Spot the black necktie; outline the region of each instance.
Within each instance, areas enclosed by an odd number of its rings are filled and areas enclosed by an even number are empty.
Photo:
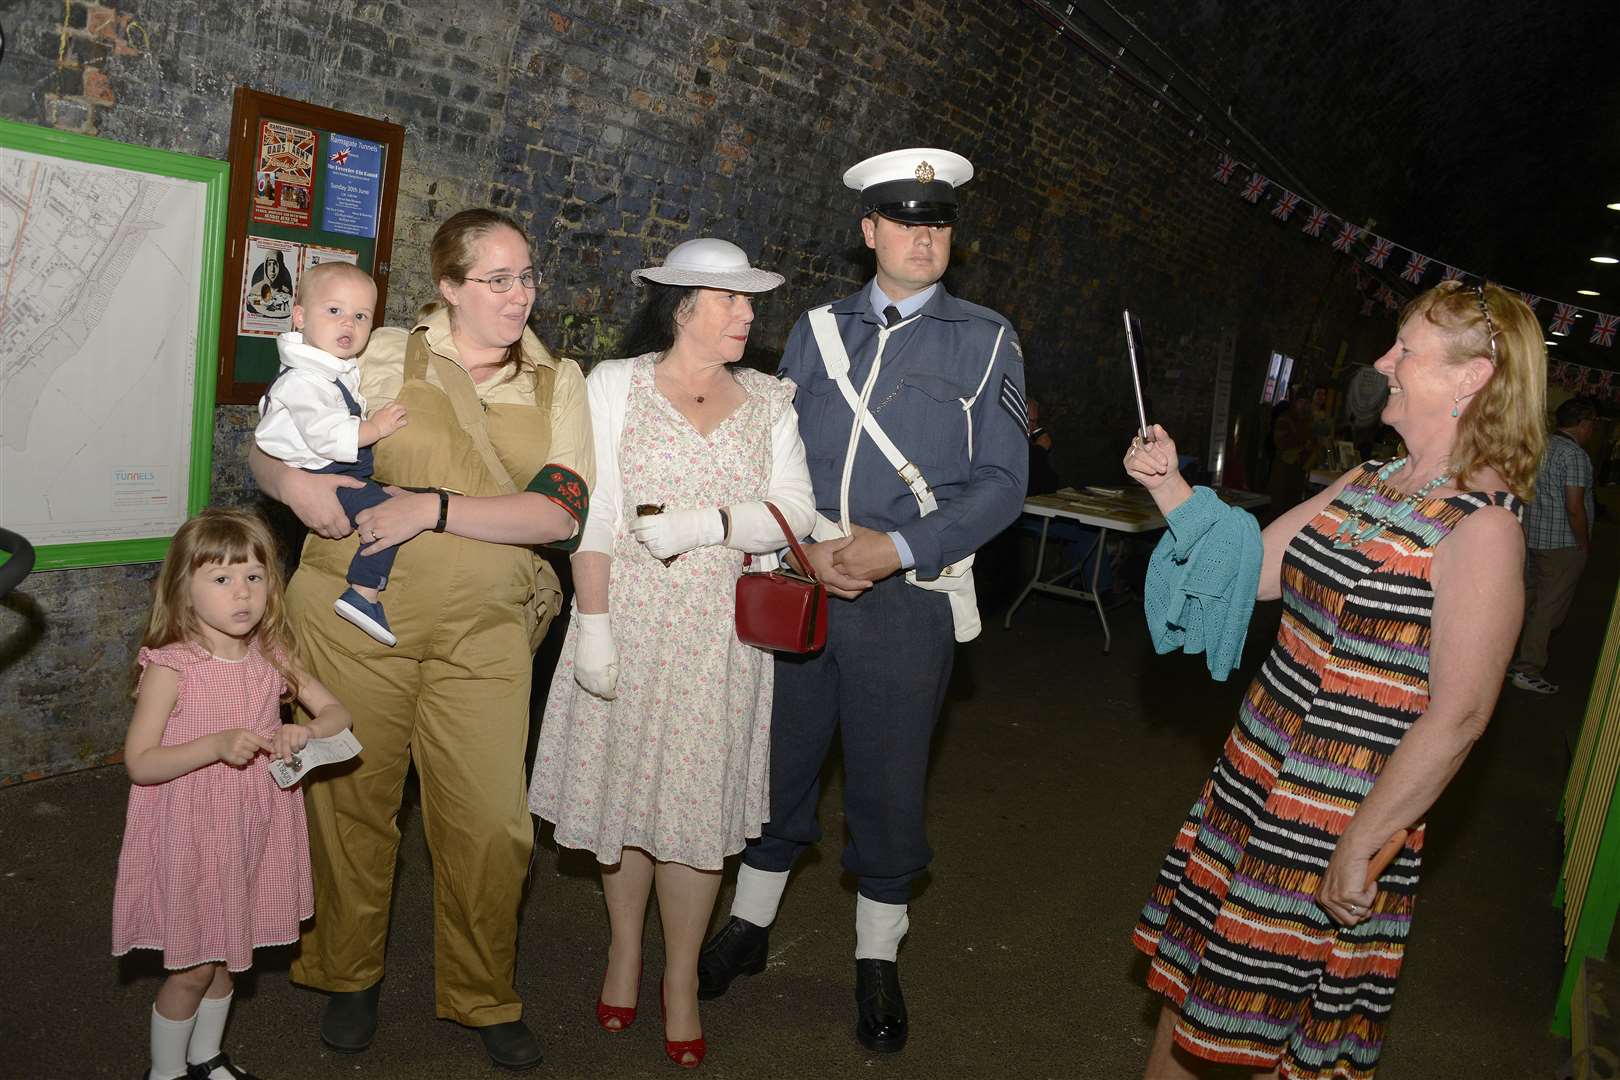
[[[891,304],[884,309],[884,315],[887,327],[892,327],[901,321],[901,315],[897,307]]]

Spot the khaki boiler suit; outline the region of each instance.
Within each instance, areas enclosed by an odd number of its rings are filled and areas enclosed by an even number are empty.
[[[398,645],[386,648],[337,616],[333,609],[359,538],[330,541],[311,534],[286,594],[290,618],[311,672],[346,705],[363,750],[355,762],[322,770],[305,781],[317,908],[290,973],[295,982],[330,991],[361,991],[382,978],[399,836],[397,821],[408,764],[414,761],[420,781],[422,817],[433,866],[436,1014],[478,1028],[521,1018],[523,1008],[513,986],[517,913],[534,840],[523,775],[533,650],[561,603],[556,574],[533,549],[425,531],[402,545],[382,600]],[[388,484],[440,487],[475,497],[517,492],[547,463],[565,465],[590,484],[595,472],[582,374],[574,361],[554,359],[527,329],[521,342],[538,373],[496,378],[478,387],[459,364],[444,309],[425,318],[414,331],[378,328],[359,363],[369,411],[393,399],[408,409],[408,424],[375,444],[377,479]],[[496,476],[469,431],[481,420],[507,477]]]

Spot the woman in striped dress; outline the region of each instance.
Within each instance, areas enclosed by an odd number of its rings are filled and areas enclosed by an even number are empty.
[[[1395,344],[1375,365],[1391,384],[1383,417],[1405,440],[1408,456],[1387,463],[1369,462],[1275,520],[1265,531],[1259,599],[1282,598],[1286,607],[1277,640],[1246,695],[1235,727],[1173,844],[1133,937],[1152,960],[1148,986],[1165,997],[1146,1076],[1195,1077],[1199,1063],[1222,1063],[1281,1078],[1361,1078],[1373,1076],[1410,926],[1424,845],[1423,818],[1481,734],[1492,712],[1522,617],[1520,500],[1529,499],[1544,438],[1545,354],[1539,327],[1529,307],[1506,289],[1449,282],[1425,292],[1405,310]],[[1125,464],[1167,514],[1192,494],[1177,472],[1174,444],[1157,428],[1155,442],[1134,441]],[[1393,862],[1372,881],[1369,866],[1381,847],[1402,829],[1411,829]]]

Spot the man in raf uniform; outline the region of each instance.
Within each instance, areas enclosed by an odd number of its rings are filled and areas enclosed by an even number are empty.
[[[796,402],[819,514],[807,557],[832,594],[827,646],[819,655],[777,658],[771,756],[771,819],[745,852],[730,920],[704,947],[699,964],[700,998],[719,997],[737,976],[764,968],[770,931],[794,858],[822,835],[816,820],[819,776],[835,730],[840,728],[846,776],[844,811],[850,839],[841,861],[859,880],[856,920],[857,1038],[872,1051],[899,1051],[909,1029],[896,966],[913,881],[932,859],[922,818],[930,741],[944,699],[956,641],[970,640],[979,629],[971,572],[972,553],[1017,518],[1025,494],[1028,457],[1023,362],[1015,333],[1002,315],[951,296],[942,285],[957,215],[956,188],[974,174],[967,159],[945,150],[909,149],[877,155],[847,170],[843,181],[861,192],[863,239],[876,255],[876,277],[855,294],[802,316],[790,334],[780,371],[799,386]]]

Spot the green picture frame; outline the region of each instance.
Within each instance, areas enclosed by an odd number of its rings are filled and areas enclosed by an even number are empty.
[[[190,436],[185,492],[188,519],[207,505],[211,487],[215,394],[229,168],[224,162],[0,119],[0,151],[10,150],[194,182],[203,185],[203,248],[199,265],[199,292],[195,341],[193,395],[189,410]],[[36,544],[36,571],[161,561],[173,536],[133,536],[80,543]],[[175,364],[188,363],[187,357],[175,356]]]

